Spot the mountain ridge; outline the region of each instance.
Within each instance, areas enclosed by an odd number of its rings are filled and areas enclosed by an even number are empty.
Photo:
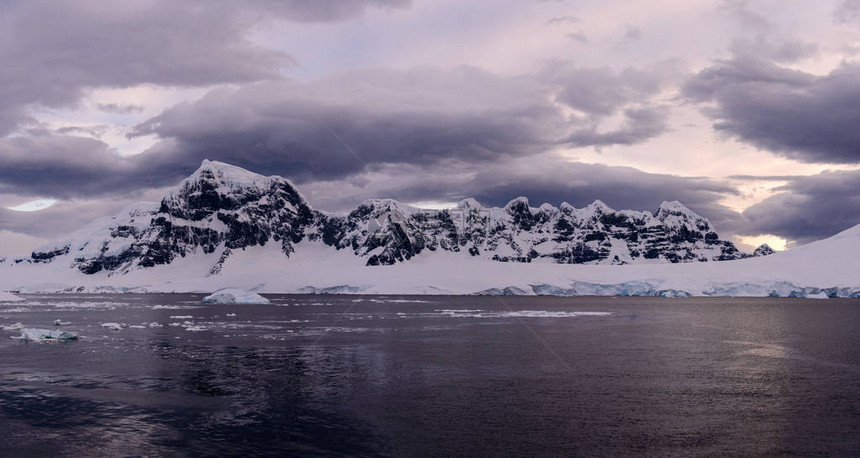
[[[100,218],[66,238],[34,251],[29,258],[16,259],[17,263],[48,263],[67,258],[71,266],[88,275],[106,271],[113,275],[174,263],[176,259],[202,254],[214,257],[210,275],[216,275],[235,250],[276,243],[285,257],[289,257],[302,242],[319,242],[338,250],[347,250],[366,260],[366,266],[390,265],[407,262],[423,252],[465,252],[472,256],[502,262],[548,262],[564,264],[619,264],[700,262],[734,260],[754,256],[741,252],[730,242],[720,239],[710,222],[675,200],[662,203],[656,213],[627,210],[616,211],[599,200],[579,209],[565,202],[558,207],[547,204],[532,208],[525,197],[516,197],[502,207],[485,207],[473,198],[462,199],[454,208],[443,210],[423,210],[389,199],[369,199],[346,214],[333,214],[313,209],[288,178],[265,176],[222,162],[204,160],[199,168],[163,197],[160,203],[127,208],[114,217]],[[770,254],[772,250],[760,247],[756,255]]]

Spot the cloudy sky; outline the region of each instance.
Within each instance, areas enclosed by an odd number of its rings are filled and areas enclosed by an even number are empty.
[[[228,162],[262,173],[290,177],[316,208],[340,212],[367,198],[390,197],[419,206],[444,207],[470,196],[487,205],[501,205],[522,194],[534,204],[568,202],[579,208],[599,198],[612,207],[654,211],[663,200],[678,200],[712,220],[720,233],[747,248],[765,241],[780,249],[814,241],[860,223],[860,0],[245,0],[133,0],[109,3],[100,0],[7,0],[0,9],[0,254],[17,254],[138,201],[154,200],[209,158]]]

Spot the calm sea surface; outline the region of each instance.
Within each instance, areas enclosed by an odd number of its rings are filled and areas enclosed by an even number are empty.
[[[860,456],[860,304],[859,300],[329,296],[271,296],[272,305],[200,305],[201,295],[29,295],[27,304],[0,304],[0,389],[0,456],[721,456]],[[16,322],[27,328],[58,329],[80,334],[78,342],[43,342],[21,339]],[[101,324],[118,323],[118,330]]]

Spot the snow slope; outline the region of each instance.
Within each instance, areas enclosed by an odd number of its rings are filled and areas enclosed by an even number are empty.
[[[548,263],[502,263],[471,256],[466,253],[424,252],[407,263],[370,267],[348,250],[337,250],[320,242],[300,243],[289,258],[284,257],[276,245],[256,246],[237,251],[223,265],[219,276],[209,275],[210,266],[217,261],[217,253],[191,255],[167,266],[132,271],[125,275],[110,275],[104,272],[88,275],[62,265],[42,264],[24,265],[0,272],[0,288],[27,291],[60,291],[121,292],[125,291],[208,292],[219,290],[225,285],[259,292],[303,293],[452,294],[488,293],[574,295],[643,295],[673,297],[700,296],[810,296],[824,293],[831,297],[860,297],[860,226],[856,226],[833,237],[792,250],[763,257],[723,262],[631,265],[572,265]]]
[[[289,181],[280,177],[264,177],[224,163],[207,161],[158,203],[134,206],[113,217],[99,219],[62,240],[35,251],[30,258],[0,261],[0,289],[28,292],[81,291],[106,292],[213,292],[227,286],[259,292],[422,294],[510,294],[698,296],[799,296],[860,297],[860,225],[832,237],[788,252],[770,254],[769,246],[760,247],[754,258],[739,252],[730,242],[720,240],[708,221],[677,202],[664,202],[655,214],[627,210],[615,211],[599,200],[579,210],[570,205],[530,207],[526,198],[515,198],[503,208],[485,208],[472,199],[463,200],[456,209],[424,212],[389,199],[368,200],[347,215],[330,215],[312,209]]]
[[[19,302],[26,301],[26,299],[22,298],[11,293],[0,290],[0,303],[7,302]]]

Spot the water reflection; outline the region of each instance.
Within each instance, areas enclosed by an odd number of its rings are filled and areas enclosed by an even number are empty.
[[[68,345],[13,341],[14,330],[0,331],[0,455],[161,456],[240,455],[269,456],[554,455],[694,455],[853,454],[859,452],[860,384],[856,376],[860,355],[860,338],[851,324],[860,322],[857,300],[823,308],[819,302],[772,300],[727,301],[575,298],[510,298],[502,306],[492,298],[433,298],[425,302],[410,299],[278,297],[271,306],[200,306],[196,295],[42,297],[15,311],[0,310],[0,325],[13,322],[49,327],[58,318],[83,338]],[[99,326],[107,321],[135,325],[113,331]],[[482,310],[478,313],[448,313],[444,310]]]

